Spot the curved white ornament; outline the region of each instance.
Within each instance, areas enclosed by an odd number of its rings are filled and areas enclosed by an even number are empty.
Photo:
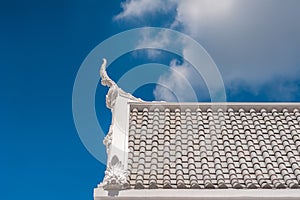
[[[105,172],[105,177],[103,181],[99,186],[106,190],[117,190],[128,189],[129,187],[129,185],[127,181],[127,172],[124,168],[124,166],[121,161],[119,161],[118,157],[115,155],[107,168]]]
[[[104,57],[103,62],[103,63],[100,69],[101,84],[104,86],[108,86],[109,88],[109,90],[106,96],[106,104],[108,108],[112,109],[114,106],[116,99],[119,94],[121,94],[131,100],[136,101],[143,101],[139,98],[137,98],[130,94],[125,92],[120,88],[118,86],[107,74],[106,69],[107,61]]]
[[[106,190],[117,190],[128,189],[129,185],[127,182],[127,171],[126,169],[127,159],[124,153],[128,151],[126,145],[122,145],[128,133],[127,128],[128,122],[123,120],[130,118],[125,115],[130,114],[126,112],[128,107],[128,102],[142,102],[142,99],[137,98],[130,94],[123,91],[108,75],[106,71],[106,67],[107,63],[106,59],[103,59],[103,63],[100,69],[101,84],[110,88],[106,96],[106,106],[111,110],[112,114],[112,119],[110,127],[108,133],[104,139],[103,143],[105,144],[107,153],[108,163],[103,182],[99,186]]]

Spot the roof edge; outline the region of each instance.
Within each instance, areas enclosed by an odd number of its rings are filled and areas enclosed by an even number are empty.
[[[278,200],[295,200],[300,198],[299,190],[295,189],[220,189],[216,190],[202,189],[201,190],[197,189],[157,189],[149,190],[145,189],[141,190],[134,190],[111,191],[109,192],[97,187],[94,191],[94,200],[105,199],[113,199],[111,198],[118,199],[145,199],[146,196],[148,200],[152,199],[177,200],[181,199],[188,200],[193,199],[205,200],[203,199],[218,200],[227,200],[231,199],[238,200],[251,200],[258,199],[269,200],[273,199]]]
[[[165,109],[163,108],[176,109],[176,108],[183,109],[189,108],[191,109],[195,109],[199,108],[205,110],[209,108],[213,110],[217,110],[219,109],[226,110],[230,108],[236,111],[243,109],[248,112],[251,109],[259,110],[264,109],[267,111],[272,111],[273,109],[280,110],[286,109],[290,112],[294,112],[294,108],[300,110],[300,102],[204,102],[206,103],[200,102],[159,102],[154,101],[152,102],[129,102],[131,109],[135,108],[139,110],[145,108],[145,107],[150,109],[151,110],[156,108],[160,108]]]

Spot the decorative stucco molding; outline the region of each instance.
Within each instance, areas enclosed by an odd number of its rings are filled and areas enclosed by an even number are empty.
[[[108,161],[104,179],[102,183],[98,186],[106,190],[117,190],[128,189],[129,184],[127,182],[127,158],[123,155],[127,155],[123,153],[127,151],[127,145],[121,145],[119,140],[125,140],[128,131],[126,131],[128,122],[124,120],[129,113],[129,107],[128,102],[144,102],[140,99],[135,97],[130,94],[123,91],[108,75],[106,71],[107,62],[106,59],[103,59],[103,63],[100,69],[101,84],[110,88],[106,96],[106,106],[111,110],[112,116],[111,124],[108,132],[106,136],[103,141],[106,147]]]
[[[128,189],[129,187],[129,185],[127,181],[127,170],[124,169],[124,166],[121,161],[119,161],[118,157],[115,155],[114,155],[105,172],[105,177],[103,181],[99,186],[106,190],[119,190]]]
[[[103,63],[100,69],[101,84],[104,86],[108,86],[109,88],[108,94],[106,96],[106,104],[108,108],[113,109],[114,106],[118,95],[122,94],[122,95],[127,97],[130,100],[141,102],[143,101],[139,98],[134,97],[134,96],[129,93],[124,92],[121,88],[119,88],[117,84],[108,76],[106,71],[107,61],[106,59],[103,59]]]
[[[113,128],[111,124],[109,130],[109,131],[105,137],[103,141],[103,143],[106,147],[107,152],[108,154],[108,150],[111,144],[112,138]]]
[[[109,87],[109,90],[106,96],[106,106],[111,110],[112,114],[112,121],[110,126],[109,131],[103,142],[105,144],[108,154],[110,147],[111,142],[112,144],[113,127],[115,123],[115,111],[114,113],[115,108],[115,104],[117,100],[117,97],[121,95],[131,101],[144,102],[140,99],[135,97],[129,93],[124,92],[121,88],[119,88],[117,84],[109,77],[106,71],[107,63],[107,61],[104,57],[103,62],[103,63],[100,69],[101,85]]]

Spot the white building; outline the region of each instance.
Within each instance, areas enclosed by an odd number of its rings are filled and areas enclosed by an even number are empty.
[[[296,103],[184,103],[144,102],[123,91],[107,76],[104,63],[101,69],[102,84],[107,85],[110,89],[106,98],[107,105],[112,111],[112,123],[108,134],[105,140],[108,155],[107,168],[103,182],[94,191],[94,199],[216,199],[300,199],[300,104]]]

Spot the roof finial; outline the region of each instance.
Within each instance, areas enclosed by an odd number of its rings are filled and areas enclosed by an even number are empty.
[[[141,99],[137,98],[130,94],[125,92],[120,88],[118,86],[108,75],[106,71],[107,61],[104,57],[103,59],[103,62],[101,67],[100,70],[101,84],[104,86],[108,86],[109,88],[108,94],[106,95],[106,99],[107,107],[111,109],[114,105],[116,99],[119,93],[123,94],[124,97],[125,95],[128,99],[136,101],[142,101]]]
[[[107,61],[104,57],[103,59],[103,63],[100,69],[101,84],[104,86],[113,87],[111,86],[116,86],[116,84],[108,75],[106,71]]]

